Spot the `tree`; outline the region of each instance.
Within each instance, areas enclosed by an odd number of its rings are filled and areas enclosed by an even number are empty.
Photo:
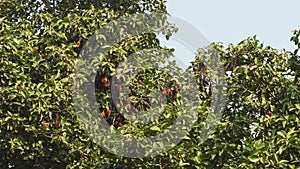
[[[296,85],[299,68],[292,65],[300,63],[294,59],[298,57],[293,53],[284,50],[281,52],[269,46],[265,47],[255,37],[251,37],[235,45],[230,45],[227,49],[221,44],[212,44],[224,62],[224,65],[227,69],[227,82],[229,86],[227,94],[227,106],[223,114],[222,123],[211,138],[204,143],[200,145],[199,154],[197,160],[199,160],[199,165],[209,168],[260,168],[264,167],[271,168],[294,168],[299,167],[299,129],[296,127],[299,126],[299,86]],[[202,64],[199,61],[196,65]]]
[[[72,75],[76,58],[86,39],[110,21],[127,14],[150,11],[158,11],[165,12],[165,5],[163,1],[119,1],[115,4],[110,1],[102,1],[101,5],[98,1],[71,1],[67,2],[59,1],[9,1],[1,3],[1,45],[1,76],[1,129],[0,148],[1,166],[7,166],[11,165],[17,168],[64,168],[102,166],[106,168],[122,166],[124,159],[108,153],[97,146],[84,132],[78,122],[72,103]],[[139,37],[138,42],[144,41],[153,46],[157,46],[152,36]],[[126,52],[134,50],[134,45],[130,45]],[[123,45],[128,46],[132,40]]]
[[[131,14],[156,11],[166,13],[165,2],[161,0],[149,1],[126,0],[116,1],[60,1],[56,0],[46,1],[24,0],[20,2],[13,0],[0,3],[0,125],[0,165],[5,167],[24,168],[183,168],[294,168],[300,167],[299,156],[300,134],[299,130],[300,106],[299,55],[298,57],[300,31],[294,31],[294,35],[291,39],[298,48],[293,52],[279,51],[269,46],[263,46],[254,35],[236,45],[231,44],[227,48],[221,43],[213,43],[206,49],[200,49],[194,61],[189,69],[193,74],[199,83],[199,91],[195,91],[202,100],[198,113],[198,120],[184,139],[172,149],[156,156],[141,159],[122,157],[110,153],[96,144],[83,129],[75,112],[72,96],[72,83],[76,61],[80,56],[80,51],[89,38],[99,29],[119,18]],[[119,62],[125,57],[140,50],[154,48],[170,52],[174,50],[161,47],[155,33],[148,33],[127,39],[112,47],[105,57],[105,64],[101,65],[95,80],[96,92],[100,111],[105,120],[121,133],[140,137],[144,137],[162,132],[176,116],[180,94],[180,87],[176,86],[176,79],[155,70],[144,69],[128,83],[131,90],[132,104],[113,103],[110,92],[112,87],[121,90],[120,86],[111,86],[112,77]],[[222,119],[212,135],[201,143],[201,130],[205,125],[204,121],[207,116],[212,98],[211,88],[212,82],[208,63],[202,58],[212,52],[219,56],[226,70],[227,92],[227,105],[223,111]],[[118,109],[123,108],[147,112],[149,100],[146,96],[153,88],[159,88],[168,101],[168,111],[165,111],[164,118],[151,125],[142,125],[126,119],[119,114]],[[171,33],[176,30],[169,28]],[[160,55],[164,58],[171,56]]]

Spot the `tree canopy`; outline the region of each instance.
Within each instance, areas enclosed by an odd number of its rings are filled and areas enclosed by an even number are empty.
[[[83,46],[94,33],[118,18],[132,14],[156,12],[167,13],[165,0],[114,0],[92,1],[74,0],[70,1],[52,0],[11,0],[9,1],[0,1],[0,146],[0,166],[15,168],[175,168],[294,168],[300,167],[300,58],[298,54],[300,47],[300,30],[295,30],[291,38],[296,47],[295,51],[278,50],[262,44],[256,37],[250,37],[235,45],[225,46],[221,43],[212,43],[208,48],[214,50],[221,60],[226,71],[226,106],[222,113],[222,120],[208,139],[201,143],[201,129],[205,126],[204,121],[207,115],[212,98],[211,89],[211,78],[206,62],[201,58],[208,54],[206,50],[200,49],[189,69],[197,80],[199,90],[194,92],[203,100],[197,113],[199,117],[192,129],[180,143],[173,148],[156,156],[144,158],[129,158],[110,153],[96,144],[83,129],[75,110],[72,95],[72,89],[75,66]],[[112,103],[111,89],[112,78],[120,61],[131,54],[143,49],[159,49],[171,52],[175,50],[162,47],[155,33],[146,33],[138,36],[131,37],[111,47],[104,59],[95,79],[95,91],[101,116],[119,132],[137,137],[146,137],[161,132],[176,118],[180,97],[180,87],[176,86],[176,80],[156,70],[145,69],[129,82],[131,100],[127,103]],[[153,88],[159,88],[168,101],[168,106],[160,120],[150,125],[141,125],[127,119],[118,112],[120,107],[147,112],[149,100],[146,96]],[[168,27],[167,37],[177,30],[172,27]],[[115,86],[117,90],[121,90],[120,86]],[[162,58],[172,57],[161,55]]]

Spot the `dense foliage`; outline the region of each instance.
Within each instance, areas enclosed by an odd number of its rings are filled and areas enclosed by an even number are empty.
[[[177,168],[294,168],[300,167],[300,62],[298,51],[300,47],[300,30],[296,30],[291,40],[296,44],[296,50],[292,52],[278,50],[260,43],[255,37],[251,37],[237,44],[226,47],[220,43],[214,43],[210,45],[220,57],[226,70],[227,86],[227,105],[223,112],[222,120],[213,134],[205,142],[200,142],[200,131],[211,100],[210,79],[201,56],[208,54],[201,49],[190,67],[199,83],[199,91],[195,91],[203,100],[198,113],[200,117],[187,137],[172,149],[157,156],[142,159],[121,157],[107,152],[91,140],[79,124],[72,100],[72,80],[75,63],[81,49],[87,39],[99,29],[116,19],[134,13],[160,12],[167,13],[164,0],[116,0],[94,1],[22,0],[0,1],[0,157],[0,165],[5,168],[9,166],[17,168]],[[110,101],[111,77],[121,59],[141,49],[154,48],[172,51],[161,47],[155,34],[150,33],[130,38],[113,47],[107,54],[105,63],[99,71],[95,81],[97,97],[101,114],[108,122],[123,133],[129,133],[139,136],[153,135],[162,130],[172,117],[175,104],[180,92],[173,78],[160,74],[168,82],[167,86],[152,75],[154,70],[145,70],[130,82],[132,104],[117,104]],[[118,107],[124,107],[128,109],[147,110],[147,99],[137,102],[139,96],[155,87],[160,88],[170,104],[171,116],[149,126],[142,126],[125,119],[118,112]]]

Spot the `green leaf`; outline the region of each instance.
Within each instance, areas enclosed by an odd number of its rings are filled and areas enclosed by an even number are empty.
[[[150,129],[150,130],[155,131],[160,131],[160,128],[156,126],[152,126]]]
[[[259,161],[260,160],[258,156],[254,155],[250,156],[248,158],[251,162],[255,163]]]
[[[278,135],[284,138],[286,137],[286,132],[284,131],[278,131],[277,134]]]
[[[300,110],[300,103],[299,103],[295,105],[298,110]]]

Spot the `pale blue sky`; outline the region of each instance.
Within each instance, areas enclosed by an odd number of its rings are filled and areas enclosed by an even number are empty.
[[[259,40],[265,44],[280,49],[284,48],[288,50],[294,50],[295,46],[289,41],[292,34],[291,31],[298,28],[300,24],[300,0],[225,0],[167,0],[167,5],[169,13],[173,16],[181,18],[197,27],[211,42],[216,42],[233,43],[235,44],[248,37],[256,34]]]
[[[290,38],[292,35],[292,30],[299,29],[300,23],[300,0],[246,0],[176,0],[167,0],[167,8],[171,16],[177,17],[190,23],[203,33],[210,42],[222,42],[227,45],[231,43],[236,44],[242,40],[250,36],[256,35],[259,40],[266,45],[271,46],[280,50],[284,48],[288,50],[292,51],[296,48],[291,41],[290,43]],[[170,47],[174,47],[176,58],[179,58],[185,65],[189,65],[189,61],[194,61],[194,51],[189,50],[181,44],[171,39],[167,42],[163,41],[162,44]]]

